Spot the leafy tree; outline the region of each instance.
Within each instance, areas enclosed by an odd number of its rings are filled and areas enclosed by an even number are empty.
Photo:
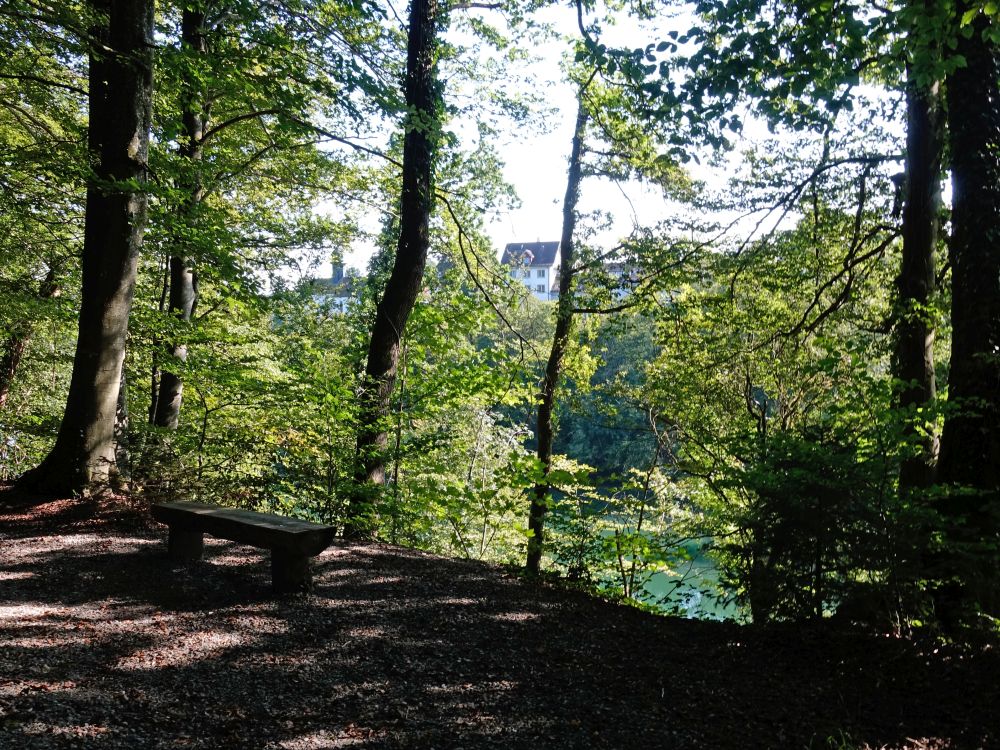
[[[0,251],[4,260],[0,277],[0,298],[6,314],[0,326],[0,409],[11,440],[20,439],[18,427],[30,427],[32,416],[41,417],[46,411],[39,402],[28,408],[31,377],[21,378],[25,370],[32,371],[41,364],[36,357],[53,340],[48,331],[62,328],[75,295],[63,295],[77,280],[76,243],[82,231],[86,126],[81,114],[86,85],[77,54],[81,40],[60,33],[71,16],[70,8],[42,7],[30,13],[17,2],[0,7],[0,145],[5,170],[0,182]],[[20,383],[29,387],[21,392]]]
[[[551,477],[554,439],[553,414],[555,395],[573,326],[573,291],[576,257],[574,249],[578,202],[583,172],[583,148],[588,115],[583,99],[589,81],[580,87],[565,196],[563,203],[563,221],[560,241],[561,269],[556,314],[556,325],[541,387],[536,425],[537,454],[542,474],[532,492],[529,510],[529,537],[526,567],[529,574],[538,575],[540,571],[544,539],[544,520],[552,487]]]
[[[673,455],[682,488],[703,515],[689,535],[713,537],[726,581],[758,621],[779,617],[818,616],[830,611],[860,582],[884,585],[882,611],[915,607],[913,585],[921,545],[915,527],[920,510],[900,503],[887,480],[894,468],[897,433],[891,415],[889,381],[886,375],[889,341],[883,323],[890,310],[885,290],[892,275],[890,248],[897,239],[896,228],[887,223],[889,175],[863,162],[828,169],[807,194],[797,197],[797,225],[704,257],[701,277],[673,289],[660,317],[662,354],[650,373],[650,399],[676,439]],[[755,163],[763,183],[733,185],[736,194],[751,195],[763,190],[766,205],[772,205],[771,185],[801,184],[794,174],[813,174],[807,150],[791,162],[796,170],[784,174],[790,159],[778,157]]]
[[[341,156],[320,148],[325,144],[353,142],[332,132],[360,121],[379,93],[378,84],[356,64],[344,64],[348,54],[366,55],[383,37],[377,21],[363,17],[369,6],[312,0],[290,0],[270,6],[243,2],[231,7],[210,2],[183,5],[164,25],[164,32],[178,42],[165,48],[159,59],[163,72],[159,95],[164,114],[157,127],[160,139],[173,153],[159,153],[157,167],[162,186],[157,207],[158,234],[153,238],[165,256],[161,307],[175,319],[167,337],[182,337],[196,305],[199,267],[202,281],[236,285],[243,293],[258,294],[260,267],[270,271],[287,261],[283,254],[329,243],[344,229],[310,215],[322,196],[346,188],[352,177]],[[182,387],[178,373],[154,367],[154,393],[150,410],[151,422],[162,427],[177,427]],[[187,356],[185,344],[177,341],[170,356],[177,370]]]
[[[114,423],[124,355],[124,345],[147,204],[143,186],[146,176],[151,111],[152,79],[151,49],[153,2],[95,2],[94,42],[90,53],[88,149],[96,164],[88,184],[83,259],[83,282],[78,343],[67,406],[55,445],[42,464],[19,480],[22,487],[68,495],[108,481],[114,473]]]
[[[942,436],[939,480],[949,486],[940,507],[947,524],[946,538],[959,563],[945,566],[940,616],[952,622],[965,618],[972,608],[994,615],[1000,613],[1000,594],[995,580],[1000,512],[998,461],[1000,441],[1000,362],[1000,255],[997,244],[1000,233],[1000,104],[997,29],[977,2],[956,2],[955,13],[959,25],[955,53],[962,61],[947,78],[948,123],[953,187],[952,235],[949,252],[952,269],[952,353],[949,374],[949,409]]]

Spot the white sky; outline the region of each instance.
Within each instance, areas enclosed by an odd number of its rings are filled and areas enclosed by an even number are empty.
[[[516,138],[503,148],[506,161],[504,176],[515,187],[522,201],[522,207],[490,223],[489,233],[498,252],[509,242],[556,241],[561,235],[562,213],[573,127],[576,115],[575,87],[567,81],[561,70],[561,59],[579,36],[575,9],[571,4],[547,7],[538,16],[570,40],[554,40],[536,48],[539,60],[534,67],[546,73],[544,82],[547,104],[557,110],[550,119],[551,131],[526,139]],[[663,218],[670,209],[659,190],[638,183],[620,184],[590,178],[583,181],[578,211],[585,212],[599,210],[611,213],[614,220],[612,226],[598,234],[596,241],[609,246],[628,233],[636,223],[653,224]],[[635,48],[666,38],[664,30],[655,30],[654,25],[629,22],[620,26],[605,28],[600,40],[610,45]],[[655,25],[670,28],[687,28],[690,24],[683,19],[672,22],[665,18]]]

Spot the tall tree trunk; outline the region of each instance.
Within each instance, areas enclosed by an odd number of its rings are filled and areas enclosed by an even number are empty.
[[[575,254],[574,237],[582,171],[585,130],[588,118],[583,101],[584,88],[581,88],[570,157],[566,190],[563,206],[563,219],[560,246],[561,262],[559,292],[556,314],[556,325],[549,357],[541,384],[536,426],[537,454],[544,478],[533,487],[529,509],[528,524],[530,532],[526,561],[526,571],[532,575],[539,575],[544,544],[544,520],[552,488],[548,478],[551,471],[554,435],[553,414],[556,390],[561,373],[563,359],[569,344],[573,326],[573,295]]]
[[[922,87],[913,80],[912,73],[907,88],[907,144],[902,260],[897,286],[894,374],[901,384],[897,396],[897,404],[906,415],[904,438],[919,446],[919,455],[906,456],[900,465],[899,484],[900,492],[933,484],[938,442],[935,435],[926,433],[928,418],[919,419],[918,410],[931,404],[936,396],[933,346],[935,333],[929,305],[935,288],[935,247],[937,243],[939,224],[941,161],[941,132],[939,119],[938,86]]]
[[[1000,70],[997,47],[982,38],[990,23],[981,12],[973,21],[971,37],[960,36],[956,53],[964,58],[966,65],[956,70],[946,81],[953,185],[953,230],[950,252],[952,271],[952,351],[949,378],[949,411],[943,428],[938,481],[965,489],[948,493],[940,509],[951,526],[951,538],[946,540],[956,553],[956,564],[963,567],[952,576],[963,580],[958,596],[960,607],[976,602],[996,612],[998,605],[995,576],[1000,480],[1000,262]],[[977,5],[968,1],[958,3],[958,17]]]
[[[19,368],[23,357],[34,331],[33,321],[29,320],[21,320],[14,325],[4,344],[0,358],[0,412],[6,406],[10,390]],[[59,296],[60,292],[59,286],[55,282],[55,271],[50,269],[38,290],[38,297],[43,300]]]
[[[40,465],[23,476],[19,485],[30,491],[67,495],[107,483],[115,468],[114,429],[126,334],[147,207],[147,195],[135,187],[146,180],[152,92],[152,48],[153,0],[91,0],[96,11],[109,19],[96,30],[90,57],[90,108],[88,144],[95,168],[88,184],[82,265],[82,294],[77,345],[67,405],[54,447]]]
[[[189,173],[182,178],[185,196],[180,209],[181,219],[190,218],[204,197],[204,190],[195,165],[202,160],[205,133],[208,127],[209,107],[204,91],[204,86],[192,72],[193,66],[186,67],[189,73],[183,85],[182,120],[185,138],[179,150],[180,156],[188,160]],[[175,240],[175,253],[169,260],[169,313],[185,324],[190,323],[197,303],[197,278],[189,253],[183,252],[183,240]],[[178,427],[183,393],[182,378],[177,374],[165,369],[160,374],[153,410],[153,424],[172,430]],[[205,13],[186,7],[182,13],[181,36],[182,47],[188,54],[203,55],[208,51],[205,29]],[[170,348],[171,359],[177,362],[187,361],[187,346],[176,341]]]
[[[429,220],[433,205],[433,164],[439,137],[441,88],[436,78],[435,55],[441,11],[439,0],[411,0],[409,23],[405,99],[408,112],[404,145],[399,239],[393,267],[382,297],[377,306],[369,345],[365,377],[361,392],[357,446],[356,488],[349,505],[349,518],[344,531],[347,536],[369,536],[374,530],[373,499],[384,482],[390,402],[399,361],[401,337],[420,290],[429,244]]]

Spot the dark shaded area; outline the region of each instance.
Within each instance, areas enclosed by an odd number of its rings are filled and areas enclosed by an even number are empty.
[[[187,568],[167,561],[164,529],[150,526],[139,513],[66,501],[0,512],[0,748],[222,748],[516,748],[987,747],[1000,738],[998,655],[927,647],[895,639],[814,629],[767,629],[657,617],[568,591],[522,582],[486,565],[443,559],[381,544],[340,544],[315,560],[315,593],[281,600],[268,599],[268,556],[255,549],[207,539],[205,561]]]

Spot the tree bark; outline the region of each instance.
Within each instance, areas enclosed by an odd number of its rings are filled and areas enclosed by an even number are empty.
[[[3,347],[3,353],[0,357],[0,412],[4,409],[8,400],[10,390],[19,369],[23,357],[34,331],[34,326],[32,320],[21,320],[14,325]],[[55,282],[55,272],[51,269],[42,282],[38,291],[38,298],[44,300],[59,296],[60,288]]]
[[[936,396],[933,344],[935,335],[930,305],[935,286],[935,253],[939,224],[941,161],[941,137],[938,100],[938,86],[922,87],[912,80],[912,72],[907,87],[907,150],[905,180],[905,198],[902,221],[903,244],[901,270],[897,279],[896,322],[893,363],[895,376],[900,383],[896,397],[898,406],[905,416],[904,440],[919,446],[919,454],[904,456],[899,469],[900,493],[933,484],[938,441],[935,435],[927,433],[928,419],[918,417],[917,411],[932,404]]]
[[[977,606],[994,611],[1000,610],[995,579],[998,497],[1000,486],[1000,316],[1000,85],[1000,68],[997,48],[982,37],[990,23],[981,12],[972,22],[972,36],[960,36],[956,52],[967,62],[947,78],[947,96],[953,188],[952,239],[950,249],[952,272],[952,351],[949,378],[949,411],[943,428],[938,482],[952,486],[939,505],[947,525],[946,542],[956,555],[957,571],[944,571],[962,582],[949,599],[960,607]],[[976,3],[958,2],[958,18]]]
[[[387,423],[400,354],[401,337],[421,287],[429,243],[429,222],[433,204],[433,164],[439,137],[441,88],[436,77],[435,54],[441,10],[439,0],[412,0],[410,8],[405,96],[408,113],[405,128],[399,238],[393,267],[382,297],[377,306],[369,345],[365,375],[361,390],[357,447],[356,487],[349,504],[345,534],[353,537],[370,536],[374,531],[374,500],[384,480],[388,438]]]
[[[942,439],[940,469],[942,481],[995,491],[1000,485],[1000,410],[997,405],[1000,382],[1000,259],[1000,98],[997,50],[981,38],[987,22],[980,15],[970,39],[961,38],[957,51],[968,62],[948,78],[948,100],[953,189],[953,233],[950,251],[952,270],[952,352],[949,379],[949,400],[959,408],[946,418]]]
[[[556,390],[561,373],[563,360],[570,341],[573,327],[573,294],[575,253],[574,236],[577,216],[576,211],[582,178],[582,162],[585,132],[588,116],[583,103],[583,88],[581,88],[570,157],[566,190],[563,206],[563,219],[560,243],[561,267],[556,316],[556,326],[539,396],[536,431],[537,455],[544,477],[533,489],[529,509],[528,524],[530,532],[526,561],[526,571],[531,575],[539,575],[544,545],[544,521],[552,488],[548,478],[551,471],[554,435],[553,416]]]
[[[114,429],[126,334],[147,207],[147,197],[141,186],[146,179],[151,112],[153,0],[91,0],[96,11],[107,18],[107,25],[99,24],[90,54],[88,147],[95,166],[88,185],[82,261],[82,293],[77,346],[65,413],[54,447],[40,465],[23,476],[18,484],[26,490],[64,496],[107,484],[115,470]]]
[[[189,76],[183,85],[182,121],[185,138],[178,152],[190,164],[190,174],[182,177],[185,196],[180,209],[181,219],[190,218],[197,206],[204,199],[204,190],[195,165],[201,161],[210,109],[203,88],[195,76]],[[197,279],[190,253],[184,252],[183,240],[174,240],[175,252],[169,260],[169,313],[185,324],[190,324],[197,302]],[[183,394],[183,382],[178,374],[165,369],[161,371],[153,409],[153,425],[174,430],[178,427]],[[185,7],[182,13],[181,36],[182,47],[190,54],[203,55],[208,51],[205,29],[205,13]],[[185,362],[187,357],[187,346],[176,341],[169,347],[172,361]]]
[[[197,302],[197,276],[187,259],[179,255],[170,257],[170,278],[169,311],[184,323],[190,323]],[[165,369],[160,372],[156,397],[153,422],[156,426],[174,430],[178,427],[183,393],[183,382],[180,375]],[[185,362],[187,357],[187,345],[176,341],[170,348],[170,355],[174,361]]]
[[[127,373],[123,364],[119,385],[119,390],[116,405],[116,412],[114,433],[116,468],[119,476],[123,483],[131,482],[131,455],[129,435],[130,429],[130,418],[128,406]]]

